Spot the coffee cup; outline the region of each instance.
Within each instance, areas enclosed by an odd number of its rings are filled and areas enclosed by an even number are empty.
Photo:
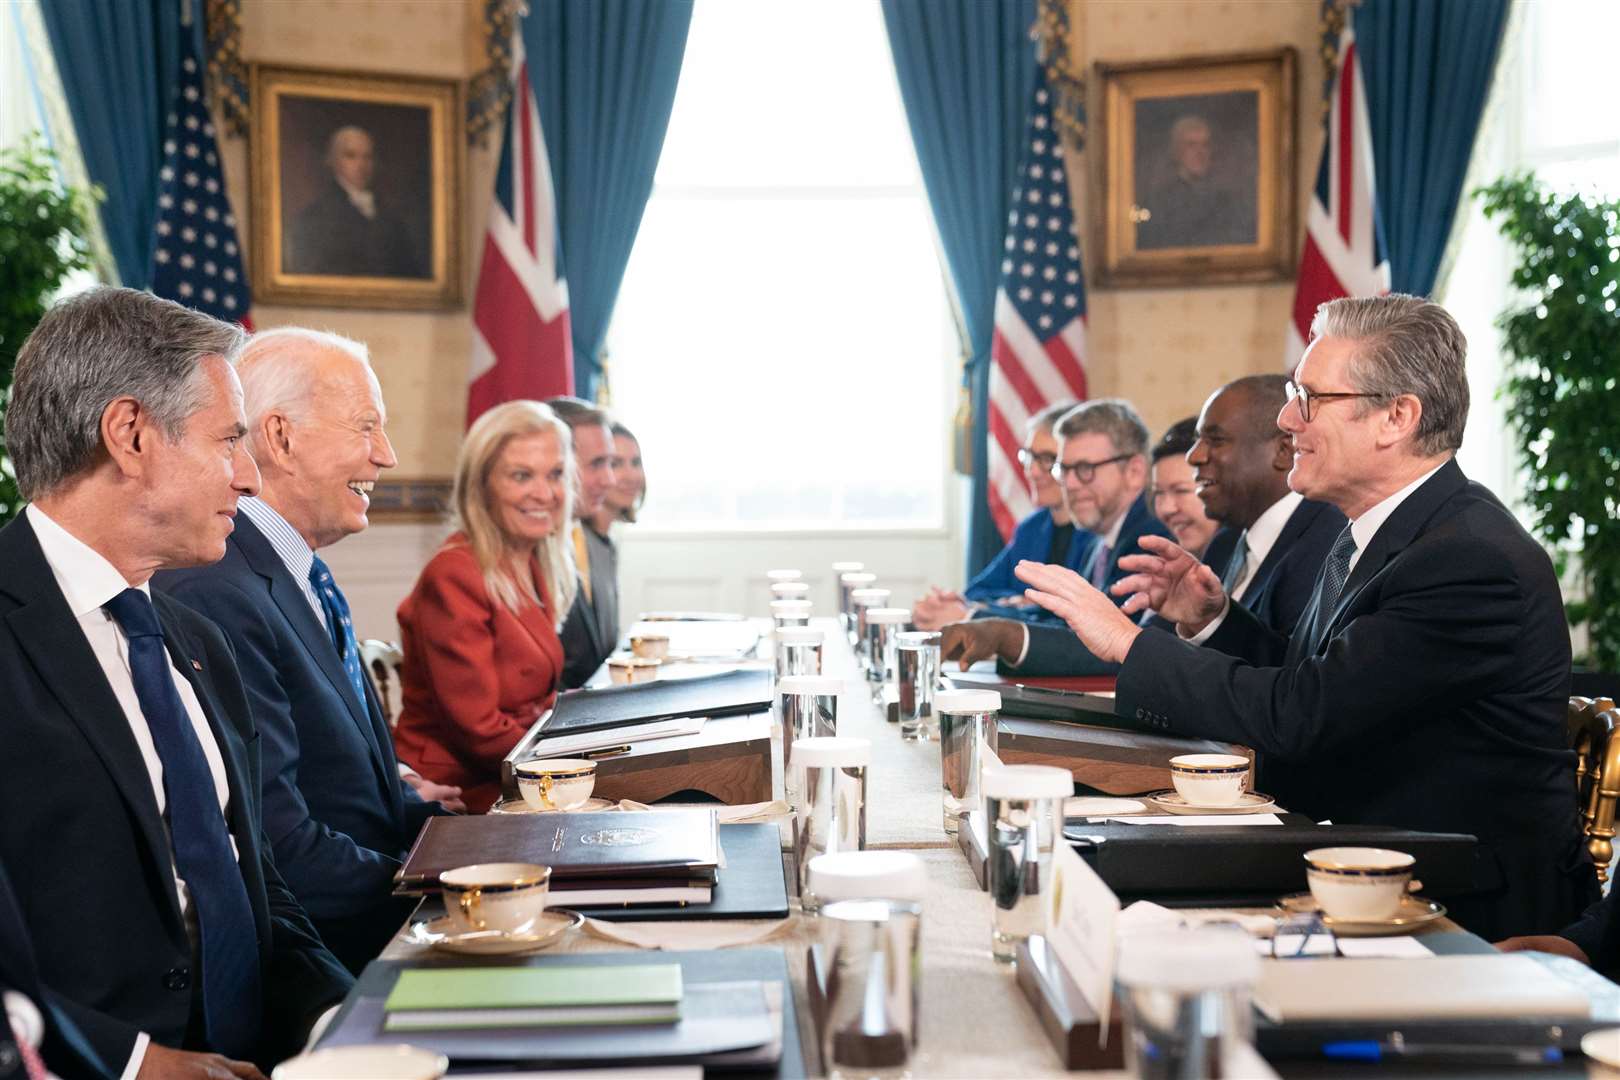
[[[1244,756],[1221,754],[1187,754],[1173,757],[1170,762],[1173,783],[1176,790],[1189,805],[1215,808],[1230,806],[1238,802],[1247,784],[1251,766],[1250,760]]]
[[[368,1080],[437,1080],[449,1070],[449,1059],[439,1052],[406,1045],[367,1044],[324,1048],[304,1053],[284,1061],[273,1069],[272,1080],[330,1080],[334,1077],[361,1078]]]
[[[511,934],[528,932],[547,907],[551,867],[526,863],[484,863],[460,867],[442,873],[439,878],[445,908],[451,925],[457,933],[488,931]]]
[[[1411,882],[1414,859],[1410,854],[1386,849],[1354,847],[1312,849],[1304,854],[1310,891],[1323,913],[1331,918],[1346,921],[1377,921],[1389,919],[1396,914]]]
[[[637,656],[621,657],[609,658],[608,665],[611,682],[615,685],[626,685],[652,681],[656,678],[662,661],[655,658]]]
[[[515,765],[513,770],[520,793],[526,803],[536,811],[569,811],[584,805],[589,799],[594,789],[596,762],[578,758],[555,758],[525,761]]]
[[[631,650],[635,657],[662,661],[668,657],[670,644],[669,636],[662,634],[640,634],[630,636]]]

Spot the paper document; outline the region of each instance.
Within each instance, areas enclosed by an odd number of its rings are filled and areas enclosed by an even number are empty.
[[[543,737],[535,746],[535,757],[560,757],[658,739],[697,734],[701,732],[706,722],[705,717],[682,717],[643,724],[570,735]]]
[[[1275,814],[1262,814],[1188,815],[1147,815],[1112,817],[1092,820],[1142,825],[1169,825],[1185,827],[1208,826],[1282,825],[1281,819]]]

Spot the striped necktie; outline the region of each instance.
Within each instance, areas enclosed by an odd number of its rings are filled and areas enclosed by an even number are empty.
[[[1246,571],[1250,553],[1247,537],[1247,529],[1239,533],[1236,545],[1223,575],[1222,584],[1223,590],[1230,596],[1234,593],[1238,586],[1244,583],[1248,575]]]
[[[311,565],[309,579],[322,606],[329,632],[362,713],[367,713],[366,677],[360,660],[358,643],[353,628],[349,605],[323,560],[315,556]]]
[[[1104,590],[1107,583],[1108,569],[1112,549],[1104,542],[1099,540],[1097,545],[1088,577],[1091,584],[1100,591]]]
[[[1351,525],[1347,524],[1336,540],[1324,564],[1321,576],[1318,580],[1314,606],[1310,610],[1312,616],[1307,639],[1308,650],[1303,656],[1314,656],[1331,624],[1333,615],[1349,575],[1349,565],[1357,549]]]

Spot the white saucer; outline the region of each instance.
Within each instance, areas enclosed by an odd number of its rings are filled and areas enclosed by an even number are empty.
[[[532,930],[523,934],[507,934],[497,931],[461,932],[454,930],[448,916],[412,923],[405,937],[408,943],[428,946],[450,952],[472,955],[513,955],[541,950],[557,942],[568,932],[583,925],[584,916],[572,910],[557,908],[546,910],[536,921]]]
[[[333,1077],[343,1077],[349,1080],[370,1080],[374,1078],[406,1078],[410,1080],[433,1080],[443,1076],[449,1067],[449,1058],[437,1052],[406,1045],[357,1045],[319,1049],[284,1061],[273,1070],[272,1080],[329,1080]]]
[[[1347,937],[1391,936],[1409,933],[1445,917],[1446,909],[1442,904],[1408,893],[1394,915],[1382,920],[1345,920],[1323,915],[1322,923],[1336,935]],[[1308,892],[1281,897],[1277,904],[1286,911],[1297,914],[1313,914],[1321,911],[1320,906],[1312,894]]]
[[[1075,796],[1064,800],[1063,811],[1065,819],[1140,814],[1146,812],[1147,806],[1140,799],[1090,796]]]
[[[1255,792],[1244,792],[1235,803],[1218,806],[1205,806],[1188,802],[1184,797],[1174,790],[1165,790],[1146,795],[1147,801],[1155,808],[1167,813],[1182,815],[1241,815],[1276,812],[1277,808],[1275,801],[1271,797]]]
[[[609,800],[595,797],[589,799],[580,806],[568,811],[537,811],[523,799],[519,797],[499,801],[492,806],[488,812],[492,814],[517,814],[555,812],[568,812],[573,813],[606,811],[614,808],[618,803]]]

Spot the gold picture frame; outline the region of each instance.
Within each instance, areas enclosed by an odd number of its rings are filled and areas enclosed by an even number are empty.
[[[1097,62],[1091,144],[1099,149],[1100,173],[1092,202],[1098,285],[1120,287],[1190,286],[1285,279],[1295,275],[1296,163],[1296,54],[1291,47],[1271,51],[1126,63]]]
[[[256,303],[392,309],[445,309],[462,304],[463,87],[455,81],[255,65],[252,72],[252,125],[251,134],[253,294]]]

